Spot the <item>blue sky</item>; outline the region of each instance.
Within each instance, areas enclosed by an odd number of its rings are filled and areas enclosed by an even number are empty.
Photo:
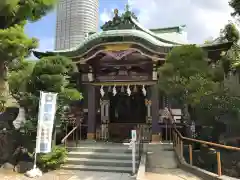
[[[149,28],[157,28],[170,27],[182,25],[186,25],[187,40],[191,43],[202,43],[206,40],[210,40],[215,38],[219,36],[220,29],[222,29],[232,18],[230,15],[232,11],[226,0],[213,0],[209,1],[203,0],[199,1],[181,0],[168,0],[170,1],[162,0],[99,0],[99,23],[100,25],[110,19],[108,18],[113,15],[113,9],[118,8],[121,13],[128,1],[131,7],[138,17],[139,21],[144,27]],[[54,11],[35,23],[26,25],[26,33],[31,37],[37,37],[40,41],[40,45],[38,49],[41,51],[53,50],[54,46],[55,29],[56,19],[56,14]]]
[[[31,37],[33,37],[38,38],[40,42],[39,49],[44,51],[45,50],[52,50],[54,47],[55,28],[56,22],[56,11],[53,11],[43,18],[37,22],[27,24],[26,28],[25,29],[26,33]],[[110,9],[116,9],[114,8],[123,9],[127,2],[127,0],[99,0],[99,4],[100,22],[100,26],[103,22],[100,20],[106,19],[106,13],[103,13],[107,11],[109,12]]]

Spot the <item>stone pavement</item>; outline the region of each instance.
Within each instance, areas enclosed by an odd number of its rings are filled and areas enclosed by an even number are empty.
[[[129,174],[121,173],[100,172],[82,171],[74,171],[56,170],[58,171],[53,171],[45,174],[41,177],[37,178],[28,178],[23,175],[18,174],[13,172],[7,171],[0,171],[0,180],[31,180],[29,179],[36,180],[134,180]]]
[[[58,170],[60,171],[56,171],[46,174],[43,176],[37,179],[38,180],[133,180],[133,178],[128,174],[122,173],[104,172],[100,172],[82,171],[74,171]]]
[[[175,159],[175,155],[171,144],[150,144],[147,149],[148,153],[147,160],[147,167],[144,179],[141,180],[159,180],[163,179],[174,180],[202,180],[202,179],[190,173],[186,172],[182,170],[177,167],[177,163]]]

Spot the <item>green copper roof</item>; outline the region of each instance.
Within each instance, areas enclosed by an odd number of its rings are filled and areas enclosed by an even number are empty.
[[[152,50],[156,52],[159,52],[160,47],[165,47],[170,48],[174,46],[182,45],[187,44],[186,39],[184,42],[184,38],[181,37],[186,36],[185,32],[181,29],[185,26],[155,29],[150,30],[142,26],[138,21],[135,15],[126,8],[126,12],[119,16],[117,8],[115,11],[115,16],[112,20],[107,22],[101,27],[102,31],[97,33],[92,33],[94,34],[89,33],[89,36],[85,38],[85,40],[75,47],[70,49],[54,51],[45,53],[38,52],[34,52],[35,56],[40,57],[47,55],[52,55],[56,54],[65,56],[69,56],[73,57],[78,56],[86,52],[97,45],[111,43],[122,43],[122,42],[139,44]],[[205,45],[202,47],[206,48],[210,47],[211,50],[211,45]]]
[[[181,30],[179,26],[175,26],[175,27],[160,28],[148,29],[151,31],[158,34],[159,33],[163,33],[176,32],[180,32]]]
[[[93,34],[89,36],[81,43],[76,47],[70,49],[53,51],[51,52],[47,52],[48,55],[52,55],[55,54],[72,57],[80,55],[86,52],[95,46],[100,44],[109,43],[118,43],[125,42],[142,44],[144,46],[153,50],[157,48],[158,47],[171,47],[175,45],[177,45],[170,42],[164,40],[160,41],[154,37],[147,33],[139,30],[133,29],[125,29],[121,30],[116,30],[102,31],[98,33]],[[37,51],[33,53],[36,55]]]
[[[136,26],[139,30],[143,31],[159,40],[160,41],[167,41],[172,44],[178,45],[182,45],[187,43],[185,42],[181,40],[180,41],[179,35],[181,35],[182,31],[181,27],[179,27],[179,32],[177,32],[171,31],[171,28],[164,28],[162,29],[166,32],[163,33],[163,31],[160,33],[155,33],[152,31],[144,27],[133,18],[131,16],[131,20]],[[169,31],[166,30],[168,29]],[[173,28],[175,28],[174,26]],[[158,30],[160,30],[159,28]]]

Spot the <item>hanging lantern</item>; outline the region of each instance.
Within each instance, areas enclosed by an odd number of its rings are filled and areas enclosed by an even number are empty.
[[[128,84],[127,91],[128,96],[132,95],[131,94],[131,90],[129,85]]]
[[[146,91],[145,86],[146,85],[143,85],[142,88],[142,92],[145,97],[147,93]]]
[[[104,86],[101,86],[100,91],[101,96],[103,97],[105,93],[103,87]]]
[[[117,93],[116,86],[114,86],[112,92],[114,97]]]

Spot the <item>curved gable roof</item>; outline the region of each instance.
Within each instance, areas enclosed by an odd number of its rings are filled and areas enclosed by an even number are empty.
[[[77,46],[73,48],[64,50],[60,50],[49,52],[43,53],[36,51],[34,53],[35,56],[39,58],[45,54],[51,55],[56,54],[71,57],[80,55],[87,52],[91,49],[102,44],[106,44],[120,42],[128,42],[134,44],[140,44],[144,47],[149,48],[153,50],[158,51],[159,47],[165,47],[170,48],[174,46],[175,44],[168,43],[166,40],[166,42],[160,41],[146,32],[134,29],[125,29],[123,30],[114,30],[104,31],[97,33],[93,34],[88,37],[81,43]]]

